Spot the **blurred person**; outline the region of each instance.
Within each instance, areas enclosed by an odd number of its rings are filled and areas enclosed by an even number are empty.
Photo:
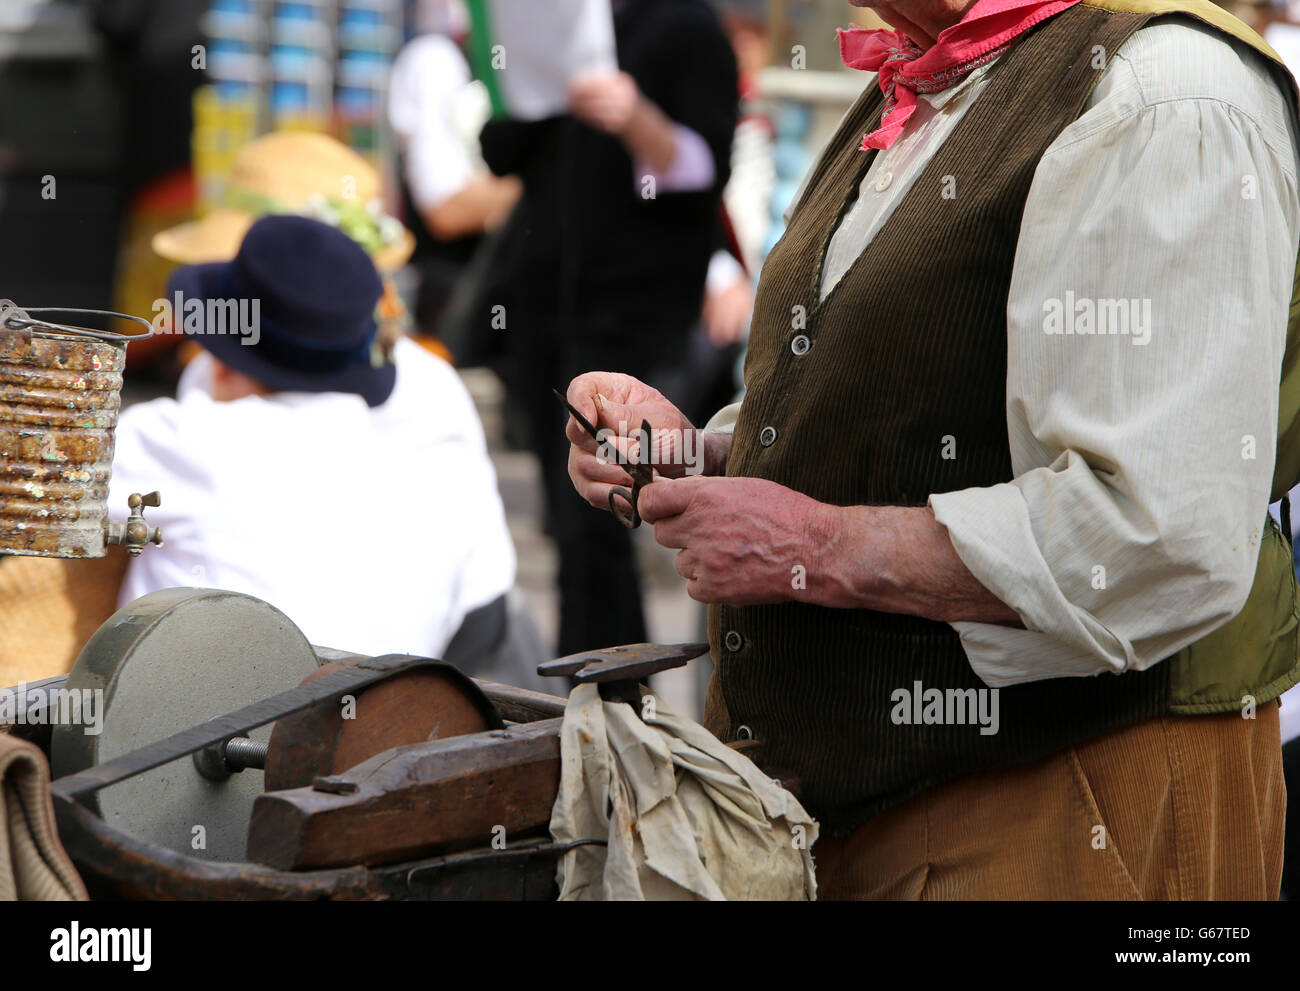
[[[161,490],[164,504],[150,513],[165,535],[167,545],[130,562],[120,595],[120,605],[157,589],[190,585],[229,589],[262,598],[286,613],[313,643],[373,655],[400,651],[441,658],[469,613],[506,595],[514,581],[515,557],[482,434],[472,403],[451,367],[404,340],[405,359],[394,364],[374,360],[381,280],[364,249],[341,231],[309,218],[273,215],[254,222],[232,261],[182,267],[173,275],[168,294],[182,303],[173,320],[206,352],[187,372],[177,399],[160,399],[127,408],[118,423],[110,502],[123,502],[131,491]],[[209,325],[215,300],[244,304],[240,326]]]
[[[709,342],[716,348],[723,349],[740,342],[747,336],[749,320],[752,314],[754,297],[750,276],[739,259],[728,249],[718,249],[711,258],[706,281],[706,292],[702,315],[702,324]]]
[[[1292,314],[1300,228],[1295,80],[1251,29],[1204,0],[1152,6],[1139,0],[852,0],[875,9],[896,31],[846,31],[840,39],[846,65],[873,73],[810,173],[760,280],[746,367],[746,396],[694,436],[706,471],[684,478],[672,448],[697,429],[666,396],[630,376],[594,370],[569,384],[569,401],[599,427],[647,418],[655,432],[648,458],[663,476],[640,490],[638,511],[675,559],[691,598],[708,603],[714,664],[704,725],[801,780],[801,801],[823,826],[815,851],[820,897],[916,899],[1276,899],[1280,886],[1286,801],[1277,697],[1300,679],[1290,535],[1266,511],[1300,481],[1300,317]],[[582,498],[597,507],[627,478],[570,419],[570,474]]]
[[[737,76],[734,56],[713,10],[702,0],[613,0],[619,73],[582,73],[570,82],[571,116],[532,122],[494,120],[482,133],[483,157],[496,175],[519,175],[525,189],[500,264],[496,297],[507,318],[506,334],[510,352],[509,388],[525,409],[545,482],[549,532],[557,542],[560,592],[559,653],[564,654],[647,639],[640,588],[629,534],[605,516],[574,501],[568,487],[562,413],[550,391],[590,366],[626,370],[652,380],[686,360],[690,331],[699,318],[721,190],[726,184],[737,113]]]
[[[735,396],[740,383],[738,371],[755,299],[752,275],[761,265],[761,249],[770,227],[769,206],[775,182],[773,128],[766,115],[752,108],[759,95],[759,73],[771,63],[771,46],[766,24],[766,4],[759,0],[721,0],[716,4],[736,59],[741,110],[734,137],[729,181],[724,190],[714,250],[709,262],[701,320],[692,337],[690,358],[666,384],[684,383],[678,390],[664,389],[678,398],[689,417],[704,419]]]
[[[739,259],[750,273],[757,273],[761,266],[763,247],[768,239],[772,224],[771,205],[777,178],[775,159],[775,129],[766,105],[760,99],[759,80],[761,72],[772,64],[772,50],[768,27],[766,5],[762,0],[724,0],[720,5],[726,30],[737,58],[742,114],[737,126],[733,151],[731,178],[723,194],[726,213],[734,229],[735,240],[740,249]],[[733,291],[733,300],[740,297]]]
[[[397,378],[392,397],[373,411],[378,427],[402,433],[424,418],[428,431],[436,433],[443,408],[436,396],[448,397],[460,412],[472,408],[468,393],[448,363],[451,356],[441,342],[426,335],[409,336],[410,318],[395,288],[394,275],[411,257],[417,242],[413,234],[383,210],[383,186],[380,174],[360,155],[330,136],[308,132],[275,132],[251,141],[237,153],[224,203],[200,219],[172,227],[153,238],[153,249],[162,257],[189,265],[232,260],[248,228],[260,217],[271,215],[305,215],[342,230],[365,250],[383,278],[384,292],[374,314],[378,327],[375,361],[393,361]],[[534,688],[546,687],[534,670],[544,654],[540,636],[521,596],[514,591],[472,611],[443,657],[477,676]],[[458,428],[484,448],[481,425],[458,417]],[[204,381],[207,362],[202,361],[182,375],[181,389],[191,380]]]
[[[195,192],[191,163],[194,93],[206,80],[193,64],[193,50],[207,41],[200,22],[211,0],[86,0],[96,28],[103,38],[119,97],[116,127],[120,140],[119,186],[124,206],[115,262],[114,307],[123,313],[143,313],[165,283],[168,268],[149,248],[152,236],[193,211]],[[167,339],[157,338],[135,343],[126,360],[134,376],[146,369],[175,377],[174,351]]]
[[[413,316],[423,333],[438,335],[442,316],[486,231],[500,228],[517,202],[522,188],[518,178],[493,176],[477,156],[477,135],[489,113],[488,97],[482,84],[474,81],[462,48],[469,21],[462,0],[424,0],[417,9],[417,36],[400,51],[394,63],[389,85],[389,120],[399,144],[402,160],[403,194],[417,239],[413,261],[420,278]]]
[[[468,449],[486,449],[481,429],[465,387],[437,349],[406,336],[407,319],[389,276],[406,262],[415,243],[411,234],[379,208],[383,188],[378,173],[361,156],[329,136],[304,132],[276,132],[250,142],[237,152],[226,202],[198,219],[177,224],[153,236],[152,249],[169,262],[191,265],[231,261],[252,224],[263,215],[311,215],[340,229],[363,247],[384,277],[384,295],[374,311],[378,329],[374,361],[391,360],[397,381],[390,399],[371,411],[376,428],[400,438],[421,429],[436,441],[438,436],[460,437]],[[120,548],[109,548],[105,558],[89,560],[0,558],[0,625],[16,633],[0,646],[0,668],[18,672],[28,680],[66,673],[87,638],[132,594],[122,586],[128,563]],[[533,688],[547,687],[534,671],[543,654],[541,639],[521,597],[512,591],[470,611],[443,656],[476,676]],[[212,396],[213,360],[193,340],[180,346],[188,361],[177,389],[179,402],[194,401],[191,391]],[[159,352],[173,353],[184,336],[160,332],[153,339]],[[154,292],[154,317],[174,303],[162,282]],[[178,575],[178,584],[202,584],[200,573]],[[154,487],[146,476],[139,481],[141,492]]]

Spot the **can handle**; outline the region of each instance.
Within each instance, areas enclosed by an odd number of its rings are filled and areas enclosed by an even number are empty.
[[[108,310],[59,307],[28,307],[25,311],[11,304],[16,313],[6,317],[4,323],[5,327],[25,330],[30,340],[32,330],[36,330],[39,337],[42,332],[60,335],[90,338],[122,345],[152,337],[154,332],[152,324],[144,318]],[[144,325],[145,333],[126,335],[110,331],[65,325],[41,320],[31,315],[46,314],[75,314],[112,317]]]
[[[0,359],[16,358],[26,354],[31,344],[30,318],[28,314],[10,300],[0,298]]]

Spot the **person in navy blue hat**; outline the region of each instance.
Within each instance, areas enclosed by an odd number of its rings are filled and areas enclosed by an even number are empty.
[[[251,226],[234,260],[179,268],[168,283],[174,326],[192,336],[224,366],[267,390],[356,393],[374,408],[387,400],[396,383],[396,367],[384,359],[376,343],[375,309],[383,292],[382,282],[367,253],[347,234],[304,216],[266,216]]]
[[[186,586],[228,589],[259,597],[283,611],[313,643],[371,655],[399,652],[454,659],[469,618],[504,600],[514,583],[515,555],[480,423],[468,393],[451,367],[407,339],[396,342],[392,364],[379,360],[374,315],[382,286],[367,254],[345,234],[320,222],[294,216],[270,216],[252,225],[233,261],[180,268],[168,288],[173,328],[192,336],[204,349],[183,374],[177,395],[131,406],[120,418],[109,498],[125,507],[128,493],[160,490],[163,504],[149,514],[166,535],[166,545],[130,562],[118,599],[120,606],[157,589]]]

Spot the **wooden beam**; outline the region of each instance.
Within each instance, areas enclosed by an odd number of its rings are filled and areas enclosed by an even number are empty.
[[[479,679],[474,679],[480,688],[496,707],[502,719],[509,722],[524,723],[563,716],[568,699],[527,689]]]
[[[327,780],[331,791],[303,788],[263,794],[255,800],[249,829],[248,856],[251,861],[286,870],[328,866],[377,865],[473,847],[489,847],[502,826],[506,842],[546,829],[560,782],[560,718],[391,749]]]

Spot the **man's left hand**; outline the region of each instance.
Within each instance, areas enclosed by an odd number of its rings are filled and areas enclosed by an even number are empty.
[[[837,519],[836,509],[771,481],[753,478],[692,476],[680,479],[655,481],[640,491],[638,504],[641,518],[653,524],[657,543],[678,550],[676,569],[688,582],[687,593],[697,601],[738,606],[775,603],[790,600],[812,601],[807,590],[825,554],[834,545]]]

